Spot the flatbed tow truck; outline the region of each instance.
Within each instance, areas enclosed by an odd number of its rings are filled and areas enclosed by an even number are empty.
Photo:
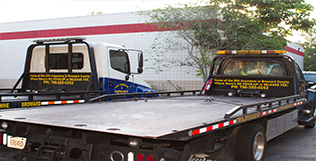
[[[0,89],[0,109],[23,107],[46,106],[46,105],[84,103],[87,102],[89,97],[93,97],[104,94],[111,94],[141,92],[154,92],[145,81],[139,79],[134,75],[143,73],[143,53],[141,50],[125,48],[125,46],[100,42],[89,42],[83,37],[68,37],[64,38],[42,39],[32,41],[35,42],[29,46],[27,50],[24,70],[20,77],[12,88],[6,89]],[[136,55],[138,64],[137,72],[133,72],[131,68],[132,64],[130,57]]]
[[[218,55],[213,60],[209,77],[202,89],[198,91],[183,91],[159,93],[106,94],[90,98],[87,104],[57,105],[29,108],[13,108],[0,111],[1,139],[1,148],[16,149],[11,156],[16,160],[61,160],[65,161],[78,160],[133,161],[229,161],[263,161],[265,154],[266,142],[299,125],[304,125],[307,129],[315,126],[315,91],[309,89],[300,69],[293,59],[284,55],[282,50],[248,50],[246,51],[218,51]],[[139,97],[139,95],[151,95],[162,94],[159,98]],[[131,99],[114,99],[128,95]],[[110,98],[115,98],[110,101],[104,101]]]

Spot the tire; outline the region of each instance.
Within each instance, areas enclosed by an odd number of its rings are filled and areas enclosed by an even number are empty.
[[[263,161],[265,155],[266,145],[266,137],[264,128],[261,125],[257,124],[248,124],[250,125],[245,125],[241,128],[236,137],[235,143],[234,158],[235,161]]]

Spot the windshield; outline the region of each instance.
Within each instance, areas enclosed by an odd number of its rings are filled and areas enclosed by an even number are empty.
[[[224,66],[221,74],[228,75],[242,75],[246,76],[249,75],[276,76],[286,76],[286,71],[284,67],[280,62],[274,61],[260,61],[256,60],[250,61],[240,61],[232,60],[227,62]]]

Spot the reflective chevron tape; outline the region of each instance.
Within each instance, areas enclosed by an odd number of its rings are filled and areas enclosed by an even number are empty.
[[[236,119],[228,121],[213,125],[205,127],[191,131],[190,131],[189,135],[193,136],[196,135],[206,132],[221,128],[227,126],[232,125],[237,123]]]
[[[277,108],[261,112],[252,113],[241,116],[234,119],[216,124],[215,124],[205,127],[193,130],[190,130],[188,134],[189,136],[193,136],[207,132],[217,129],[235,124],[244,122],[259,118],[265,115],[274,113],[278,111],[283,111],[281,110],[287,109],[291,107],[303,104],[303,102],[302,101],[291,104],[288,104],[283,106],[277,107]]]
[[[83,103],[86,101],[84,100],[65,100],[63,101],[53,101],[41,102],[41,105],[52,105],[67,104],[72,104],[79,103]]]
[[[273,113],[277,111],[276,109],[272,109],[272,110],[265,111],[260,113],[260,116],[263,116],[264,115]]]

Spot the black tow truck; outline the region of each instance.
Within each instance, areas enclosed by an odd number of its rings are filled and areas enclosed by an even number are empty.
[[[240,50],[238,51],[218,51],[218,55],[213,60],[209,76],[200,92],[189,95],[184,91],[164,93],[168,95],[157,98],[138,97],[138,95],[154,95],[162,93],[144,93],[126,94],[134,98],[123,100],[102,101],[115,95],[103,95],[88,99],[90,103],[82,104],[39,107],[26,109],[22,108],[10,109],[0,111],[1,139],[1,148],[14,151],[9,156],[17,160],[54,160],[71,161],[76,160],[83,161],[90,160],[119,161],[226,161],[261,161],[265,158],[266,142],[301,124],[307,128],[313,128],[315,124],[315,91],[310,89],[299,67],[292,58],[284,55],[285,51],[279,50]],[[127,96],[119,93],[116,97]],[[4,153],[0,153],[0,157],[4,157]]]

